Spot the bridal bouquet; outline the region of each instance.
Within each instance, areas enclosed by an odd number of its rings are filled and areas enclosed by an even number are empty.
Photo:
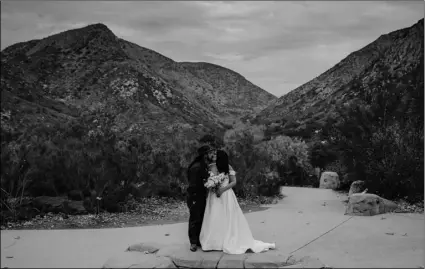
[[[221,184],[224,180],[225,178],[225,174],[223,173],[217,174],[219,175],[214,175],[214,173],[212,172],[210,172],[210,176],[209,177],[206,181],[204,185],[206,188],[211,190],[214,192],[215,192],[219,189]]]

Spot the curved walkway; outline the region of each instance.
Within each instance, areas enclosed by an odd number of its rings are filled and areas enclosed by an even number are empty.
[[[387,214],[368,217],[352,217],[344,215],[345,208],[338,194],[330,190],[286,187],[282,191],[286,197],[268,210],[246,214],[255,238],[268,242],[276,242],[278,248],[274,251],[286,257],[291,254],[301,257],[306,256],[317,257],[323,263],[333,267],[382,267],[414,268],[423,267],[424,214]],[[131,245],[142,242],[155,242],[165,245],[178,245],[187,242],[187,222],[178,224],[125,228],[86,230],[33,230],[1,231],[1,267],[17,268],[34,267],[100,268],[108,258],[122,253]]]

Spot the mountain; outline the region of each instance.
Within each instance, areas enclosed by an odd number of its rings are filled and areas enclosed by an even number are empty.
[[[255,116],[254,121],[266,123],[277,122],[284,123],[289,121],[299,126],[314,121],[322,123],[329,117],[336,117],[336,108],[353,103],[362,103],[369,106],[373,104],[379,94],[387,93],[407,102],[413,93],[420,96],[423,92],[424,26],[424,20],[422,19],[412,26],[392,32],[381,36],[375,41],[361,49],[352,53],[337,64],[322,74],[274,101],[266,108]]]
[[[103,24],[93,24],[82,28],[62,32],[42,39],[14,44],[1,51],[1,83],[2,125],[24,132],[29,125],[37,123],[50,124],[75,120],[85,123],[95,129],[108,129],[120,135],[148,135],[159,140],[178,130],[192,136],[198,136],[206,132],[223,130],[228,119],[235,119],[264,107],[276,97],[257,87],[233,71],[214,65],[214,77],[209,79],[200,73],[209,71],[213,65],[201,63],[178,63],[156,52],[116,37],[112,31]]]
[[[246,114],[252,112],[258,112],[265,108],[270,101],[277,99],[272,95],[253,84],[239,74],[233,71],[214,64],[206,63],[196,63],[184,62],[179,64],[191,72],[195,77],[206,82],[212,86],[213,90],[214,91],[206,92],[211,99],[226,111],[235,115]],[[232,91],[228,89],[237,89]]]

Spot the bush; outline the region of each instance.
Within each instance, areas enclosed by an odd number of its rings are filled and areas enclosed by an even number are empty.
[[[329,164],[337,160],[338,156],[338,153],[332,150],[332,149],[327,142],[325,144],[320,141],[314,143],[313,144],[310,148],[309,156],[309,160],[312,166],[315,167],[324,168]]]
[[[407,118],[395,118],[391,114],[387,115],[380,110],[387,104],[380,106],[378,101],[375,107],[367,108],[357,105],[351,106],[342,111],[339,123],[334,125],[333,131],[329,133],[329,140],[338,151],[343,164],[346,168],[347,172],[352,173],[365,180],[369,192],[375,193],[389,199],[396,199],[403,198],[414,203],[423,199],[423,189],[424,185],[423,176],[424,172],[423,163],[423,112],[411,113]],[[407,105],[406,110],[410,111]]]
[[[91,213],[95,211],[96,196],[105,198],[100,202],[101,210],[116,211],[122,210],[120,204],[125,203],[130,193],[139,197],[154,196],[168,196],[183,199],[186,193],[187,183],[187,167],[196,156],[199,144],[211,141],[228,151],[231,164],[237,172],[237,184],[234,190],[239,197],[273,196],[278,194],[282,182],[277,171],[279,167],[279,161],[285,161],[288,156],[282,154],[288,152],[297,156],[301,166],[305,167],[307,156],[304,149],[305,143],[296,139],[278,138],[262,146],[270,146],[269,151],[261,149],[264,136],[264,127],[247,125],[235,130],[228,130],[226,138],[230,140],[224,147],[221,137],[210,135],[205,136],[199,141],[187,139],[185,133],[177,131],[168,137],[155,137],[130,135],[118,136],[108,128],[91,128],[87,122],[92,122],[93,118],[52,125],[35,124],[29,127],[27,132],[17,134],[10,140],[2,141],[1,158],[1,183],[3,189],[13,197],[36,196],[46,195],[50,196],[67,195],[74,190],[89,194],[84,196],[84,203]],[[108,118],[99,118],[100,125],[108,126]],[[284,145],[284,152],[275,148]]]
[[[293,138],[286,136],[278,136],[270,140],[260,143],[257,147],[259,151],[270,158],[274,163],[279,164],[285,166],[290,166],[289,161],[292,156],[296,157],[298,165],[305,171],[309,173],[312,172],[312,167],[309,161],[309,152],[307,144],[299,138]]]
[[[423,145],[420,138],[423,134],[423,130],[409,130],[401,129],[397,123],[383,130],[382,129],[373,134],[370,141],[371,146],[366,151],[365,158],[370,162],[364,162],[363,166],[367,175],[368,186],[371,190],[391,198],[405,198],[416,203],[418,199],[423,201],[423,194],[424,182],[423,177],[424,173],[423,162]]]
[[[272,164],[270,159],[256,148],[255,147],[255,138],[253,133],[248,129],[241,129],[239,130],[233,130],[232,135],[228,137],[228,143],[226,143],[226,150],[229,154],[229,161],[236,171],[237,183],[234,189],[236,195],[244,198],[247,197],[251,197],[261,195],[260,185],[264,183],[265,177],[265,173],[270,170]],[[272,192],[276,194],[276,191]]]
[[[280,188],[283,184],[292,185],[313,185],[307,174],[313,170],[308,160],[308,149],[307,144],[299,139],[283,136],[279,136],[269,141],[256,141],[253,132],[249,129],[241,129],[239,130],[233,130],[231,134],[227,136],[228,146],[228,150],[231,164],[237,169],[237,179],[238,183],[235,189],[236,194],[242,197],[262,195],[267,196],[273,196],[280,194]]]
[[[167,195],[175,197],[183,197],[187,186],[186,171],[187,166],[196,154],[197,141],[186,141],[183,134],[177,132],[163,144],[154,144],[146,137],[119,137],[107,130],[92,130],[72,122],[65,124],[58,124],[54,126],[36,126],[23,134],[15,140],[3,144],[1,152],[1,171],[2,187],[14,197],[21,196],[38,196],[45,195],[49,196],[66,195],[72,190],[84,190],[95,191],[98,196],[102,196],[106,188],[111,185],[126,187],[134,183],[148,183],[150,190],[143,193],[147,195]]]

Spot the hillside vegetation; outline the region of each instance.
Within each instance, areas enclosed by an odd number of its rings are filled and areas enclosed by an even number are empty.
[[[413,201],[423,201],[424,173],[423,169],[424,97],[424,19],[412,26],[384,35],[365,47],[351,54],[326,72],[273,102],[270,106],[258,114],[252,122],[266,124],[266,137],[270,138],[279,135],[284,135],[300,137],[307,141],[311,147],[313,166],[336,171],[343,177],[346,189],[353,180],[366,180],[369,191],[380,194],[389,199],[403,198]]]
[[[212,139],[229,153],[231,165],[236,169],[238,183],[234,189],[239,198],[268,202],[268,197],[278,196],[280,186],[288,185],[318,187],[319,181],[312,171],[314,167],[338,172],[345,188],[354,180],[366,180],[368,190],[390,199],[403,199],[413,202],[423,201],[423,103],[424,97],[423,24],[423,19],[411,27],[382,36],[368,46],[351,54],[325,73],[278,99],[231,70],[207,63],[178,63],[158,53],[118,38],[104,25],[98,24],[68,31],[42,39],[12,45],[1,52],[1,159],[2,223],[18,219],[27,220],[45,211],[75,213],[121,212],[140,207],[140,203],[151,197],[170,197],[184,201],[187,185],[186,168],[195,157],[197,146]]]

